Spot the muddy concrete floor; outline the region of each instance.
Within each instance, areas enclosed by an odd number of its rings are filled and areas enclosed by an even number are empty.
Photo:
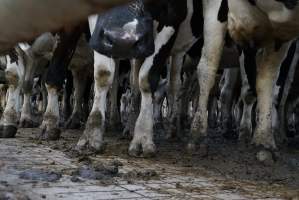
[[[184,143],[176,141],[169,141],[161,140],[157,141],[158,152],[156,157],[148,159],[128,157],[127,151],[129,140],[121,138],[118,132],[106,133],[106,151],[101,155],[74,156],[72,149],[83,132],[71,130],[63,131],[60,141],[45,142],[36,140],[39,129],[20,129],[15,139],[0,139],[0,199],[141,199],[299,199],[299,150],[295,147],[283,149],[277,154],[275,163],[268,165],[259,163],[255,158],[256,150],[250,147],[245,148],[232,141],[225,140],[219,137],[210,138],[211,142],[208,155],[203,157],[196,155],[191,155],[186,152]]]

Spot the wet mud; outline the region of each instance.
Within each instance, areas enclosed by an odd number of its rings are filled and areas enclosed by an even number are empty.
[[[102,155],[107,157],[116,157],[120,159],[126,159],[133,162],[144,162],[147,167],[164,165],[182,169],[182,175],[189,175],[210,177],[216,181],[222,181],[216,178],[215,174],[225,178],[228,181],[234,182],[235,181],[247,183],[253,181],[258,185],[260,185],[260,189],[267,191],[267,187],[276,187],[282,191],[286,188],[291,190],[298,191],[299,185],[299,148],[287,146],[275,152],[275,159],[273,163],[265,164],[258,161],[256,157],[258,149],[252,146],[246,146],[239,144],[233,140],[228,140],[216,134],[210,134],[209,143],[209,151],[206,156],[192,155],[186,151],[186,143],[182,141],[172,140],[156,140],[158,152],[154,158],[145,159],[139,158],[131,158],[127,152],[130,141],[122,138],[122,132],[116,132],[112,133],[107,133],[105,137],[106,148]],[[129,181],[159,179],[159,173],[154,170],[142,169],[138,169],[123,173],[118,169],[125,164],[117,161],[110,163],[101,163],[95,154],[85,155],[77,155],[72,151],[83,131],[81,130],[72,130],[62,131],[61,139],[57,141],[40,141],[36,140],[36,129],[31,129],[31,135],[30,142],[34,142],[45,145],[57,150],[62,151],[76,160],[82,166],[72,173],[72,177],[74,181],[80,181],[85,178],[90,179],[114,181],[114,178],[121,177]],[[231,186],[241,190],[242,186],[239,185],[235,186],[232,183]],[[167,167],[159,170],[168,173]],[[191,190],[196,190],[196,188],[188,188]],[[184,187],[179,185],[177,187]]]
[[[19,178],[27,180],[40,181],[54,182],[59,180],[62,176],[62,174],[60,173],[49,171],[42,170],[38,169],[29,169],[24,171],[19,174]]]

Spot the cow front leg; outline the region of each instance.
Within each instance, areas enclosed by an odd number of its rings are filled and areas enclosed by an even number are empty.
[[[95,93],[93,105],[91,112],[88,118],[84,132],[77,144],[77,149],[80,153],[85,150],[89,150],[93,152],[99,152],[103,151],[104,147],[103,135],[105,131],[105,117],[107,98],[107,93],[113,82],[114,75],[115,71],[115,64],[114,60],[98,53],[94,51],[94,75],[95,85],[94,87]]]
[[[58,90],[56,87],[46,84],[46,88],[48,93],[48,102],[46,110],[44,114],[43,120],[41,125],[40,128],[42,132],[41,131],[40,139],[45,140],[56,140],[60,138],[60,130],[58,126],[59,126],[59,109],[58,94]]]
[[[127,119],[125,124],[124,125],[125,127],[122,134],[124,138],[131,138],[134,134],[134,130],[136,122],[140,109],[140,105],[141,99],[140,94],[138,76],[139,78],[139,73],[142,63],[142,61],[138,59],[132,59],[130,63],[131,63],[130,80],[130,92],[127,97],[127,105],[128,103],[126,110],[127,115],[125,118]]]
[[[207,109],[209,97],[212,88],[215,82],[216,74],[218,69],[224,43],[225,32],[226,23],[221,23],[218,19],[218,11],[220,7],[221,1],[203,1],[204,11],[204,18],[206,23],[204,23],[204,46],[202,50],[202,54],[201,59],[197,67],[198,78],[200,90],[199,89],[200,93],[198,101],[198,106],[193,119],[191,127],[191,134],[190,139],[188,145],[188,150],[192,152],[196,151],[196,143],[201,143],[206,139],[207,135],[208,121],[207,123],[208,116]],[[201,146],[206,148],[206,145]]]
[[[223,134],[232,136],[231,130],[233,126],[232,125],[232,112],[231,112],[233,104],[233,100],[236,89],[239,74],[239,70],[237,67],[236,69],[232,68],[230,69],[226,69],[224,73],[225,73],[225,81],[223,86],[221,90],[220,97],[221,108],[220,109],[221,114],[220,125],[221,131]]]
[[[134,156],[150,157],[155,155],[156,149],[153,139],[153,121],[154,123],[153,114],[153,95],[155,91],[152,91],[151,85],[149,77],[151,75],[150,72],[153,67],[162,67],[160,66],[154,66],[154,60],[157,55],[164,44],[165,45],[170,39],[174,33],[174,29],[171,27],[164,27],[157,35],[155,41],[155,52],[144,61],[139,72],[139,86],[141,94],[141,103],[140,112],[135,125],[133,140],[131,142],[129,149],[129,155]],[[164,64],[163,62],[159,64]]]
[[[176,137],[176,136],[180,137],[181,127],[180,112],[181,102],[182,102],[179,94],[181,87],[182,83],[181,78],[181,71],[183,63],[183,60],[184,54],[177,54],[172,57],[172,63],[170,69],[169,79],[168,90],[168,100],[170,108],[170,126],[168,130],[168,135],[172,137]]]
[[[20,110],[21,98],[20,96],[21,86],[23,82],[24,74],[24,64],[23,59],[20,55],[24,54],[23,53],[21,49],[17,47],[16,48],[16,53],[18,57],[18,62],[13,61],[10,56],[7,56],[7,68],[5,72],[6,79],[8,84],[7,98],[7,102],[0,122],[0,138],[14,138],[17,132],[17,127],[19,120],[20,114]]]
[[[257,78],[256,82],[257,100],[257,124],[255,132],[253,138],[252,143],[258,146],[268,149],[276,149],[275,139],[272,130],[273,100],[274,92],[274,88],[276,81],[279,68],[285,56],[289,46],[289,43],[285,43],[279,50],[274,49],[274,45],[270,47],[266,47],[263,52],[259,56],[257,60]]]

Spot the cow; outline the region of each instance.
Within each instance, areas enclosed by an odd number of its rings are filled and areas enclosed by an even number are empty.
[[[190,47],[195,43],[201,34],[199,29],[194,23],[199,22],[195,16],[202,16],[197,13],[200,9],[201,4],[197,1],[190,0],[186,1],[168,1],[164,0],[152,2],[138,1],[128,5],[122,12],[118,10],[114,13],[107,12],[105,16],[118,16],[118,12],[124,16],[129,16],[122,13],[129,10],[133,15],[130,20],[125,19],[127,23],[119,22],[119,17],[115,21],[109,20],[108,26],[99,26],[101,29],[95,31],[96,34],[103,35],[96,40],[94,50],[104,54],[113,56],[114,53],[121,55],[120,48],[124,45],[131,45],[131,49],[135,49],[134,56],[139,57],[140,49],[134,47],[139,44],[134,39],[138,34],[138,29],[127,35],[123,35],[123,30],[127,30],[128,28],[135,27],[144,20],[153,23],[151,16],[155,23],[154,53],[146,57],[140,68],[138,78],[138,83],[141,94],[141,103],[140,112],[135,125],[134,131],[134,135],[129,148],[129,154],[133,156],[151,156],[155,154],[156,148],[153,139],[153,96],[159,83],[161,69],[166,66],[166,62],[171,55],[173,58],[173,69],[175,74],[171,74],[176,80],[179,76],[182,65],[181,60]],[[104,129],[103,125],[107,90],[112,83],[115,64],[111,60],[102,58],[100,61],[95,59],[95,63],[101,64],[103,68],[95,79],[96,82],[101,77],[102,82],[96,83],[95,98],[94,106],[89,117],[84,134],[80,139],[77,145],[77,149],[81,150],[88,149],[99,151],[103,149],[103,135]],[[143,16],[142,20],[135,19],[141,14]],[[180,83],[175,80],[173,84]]]
[[[274,92],[274,85],[280,64],[285,57],[291,41],[296,38],[299,32],[298,19],[299,16],[298,11],[297,1],[276,1],[272,0],[268,1],[257,0],[253,1],[241,0],[222,0],[219,11],[210,16],[210,20],[218,23],[218,28],[212,27],[214,23],[205,23],[205,33],[204,37],[205,41],[204,52],[198,67],[199,81],[200,85],[204,84],[207,86],[200,89],[200,93],[198,109],[195,119],[193,121],[192,132],[193,137],[190,141],[190,147],[194,148],[194,141],[204,142],[207,137],[207,104],[210,90],[214,83],[215,76],[219,63],[220,54],[223,44],[223,39],[221,36],[225,35],[226,28],[234,41],[245,49],[254,47],[258,49],[256,60],[257,70],[256,86],[257,100],[257,122],[252,141],[253,144],[269,151],[276,149],[276,145],[272,129],[272,111],[273,106],[272,99]],[[211,6],[208,1],[203,1],[205,6]],[[222,26],[219,24],[223,20]]]
[[[7,103],[3,112],[0,125],[1,129],[1,137],[5,138],[10,137],[14,137],[17,131],[18,124],[19,120],[24,127],[24,124],[28,124],[32,125],[31,104],[30,97],[32,90],[34,72],[35,72],[38,67],[41,71],[46,67],[49,60],[55,44],[54,38],[51,33],[45,33],[37,38],[31,45],[20,44],[15,47],[6,57],[7,64],[5,74],[7,80],[8,88],[8,96]],[[21,96],[21,91],[24,95],[24,100],[22,105]]]
[[[46,83],[48,94],[48,105],[46,110],[41,128],[43,129],[41,136],[42,139],[58,139],[60,134],[58,124],[59,114],[58,91],[62,88],[66,75],[66,69],[70,62],[81,34],[84,32],[86,36],[92,34],[92,38],[88,37],[86,38],[93,49],[94,65],[95,96],[94,97],[93,107],[89,116],[85,130],[86,134],[97,134],[101,135],[103,123],[105,121],[99,120],[100,126],[89,128],[89,123],[94,117],[98,121],[99,112],[99,108],[104,116],[103,104],[106,106],[106,98],[108,90],[111,84],[106,83],[113,80],[115,69],[115,61],[110,57],[112,56],[120,58],[131,58],[133,55],[143,57],[150,55],[153,51],[152,48],[144,48],[153,46],[153,41],[150,36],[152,32],[152,25],[147,25],[149,21],[147,17],[142,19],[135,26],[134,22],[127,24],[122,32],[118,30],[114,30],[114,33],[119,35],[107,37],[108,33],[103,27],[113,25],[111,20],[102,20],[104,15],[98,18],[97,15],[90,16],[89,23],[85,22],[72,28],[72,30],[68,32],[64,31],[60,32],[61,38],[56,49],[52,60],[50,64],[46,79]],[[108,50],[101,47],[102,43],[98,40],[102,37],[108,47],[118,36],[126,37],[127,41],[114,49],[111,55]],[[130,18],[133,16],[138,20],[141,16],[136,16],[130,12],[125,13],[121,12],[122,7],[116,8],[118,14],[117,23],[120,24],[124,22],[128,22],[126,16]],[[134,34],[137,28],[138,32],[138,36]],[[101,49],[105,52],[97,52]]]

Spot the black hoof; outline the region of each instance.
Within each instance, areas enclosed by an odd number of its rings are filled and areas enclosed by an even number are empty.
[[[10,125],[6,126],[1,126],[0,129],[0,138],[14,138],[17,132],[17,127]]]
[[[46,129],[42,130],[42,132],[40,138],[42,140],[52,141],[59,140],[61,135],[61,132],[59,128],[52,128],[54,129],[50,129],[48,130]]]

